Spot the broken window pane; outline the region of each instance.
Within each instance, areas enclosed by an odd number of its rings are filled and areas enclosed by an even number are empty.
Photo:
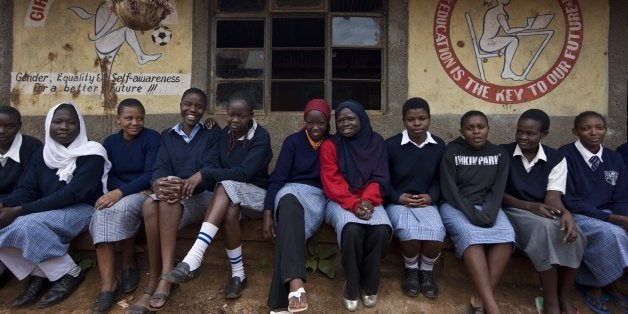
[[[219,51],[216,55],[216,76],[222,78],[262,78],[264,71],[264,51],[232,50],[228,50],[226,51]]]
[[[324,98],[324,86],[323,82],[273,82],[271,85],[271,100],[272,105],[271,109],[274,111],[302,111],[308,101],[314,98]]]
[[[216,39],[216,48],[264,48],[264,20],[217,20]]]
[[[217,7],[219,11],[224,12],[256,12],[265,10],[266,4],[266,0],[240,0],[236,1],[232,0],[217,0],[218,5]]]
[[[238,91],[243,91],[247,92],[252,96],[255,101],[254,110],[263,110],[262,100],[263,101],[263,87],[262,81],[252,81],[250,82],[239,82],[235,83],[227,82],[217,84],[216,99],[215,105],[217,109],[223,110],[227,110],[228,101],[229,97],[234,93]]]
[[[380,18],[362,17],[334,17],[332,20],[332,45],[337,46],[380,46]]]
[[[272,52],[272,79],[323,79],[325,74],[324,50],[307,50],[303,51],[285,50],[276,50]]]
[[[273,18],[272,23],[272,47],[325,47],[325,18]]]
[[[332,108],[335,108],[342,100],[352,99],[356,100],[362,104],[366,110],[381,110],[381,82],[366,82],[344,81],[334,81],[332,84]]]
[[[350,49],[334,49],[332,53],[332,77],[335,78],[371,79],[381,79],[381,50]]]
[[[383,0],[331,0],[331,11],[334,12],[381,12],[383,7]]]

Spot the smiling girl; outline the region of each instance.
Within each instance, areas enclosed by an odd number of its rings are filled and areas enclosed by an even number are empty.
[[[606,120],[601,114],[591,111],[584,111],[574,118],[573,134],[579,138],[574,142],[563,146],[559,149],[566,156],[568,168],[567,191],[563,199],[565,206],[572,211],[575,220],[587,239],[588,243],[584,252],[583,260],[576,277],[576,282],[582,285],[581,291],[585,304],[596,313],[609,313],[605,299],[613,301],[623,312],[628,311],[625,296],[614,288],[614,284],[619,281],[627,282],[625,273],[628,266],[628,237],[625,232],[628,228],[628,174],[621,155],[601,145],[607,132]]]
[[[225,246],[232,270],[232,274],[225,290],[225,299],[238,299],[247,283],[242,254],[241,232],[239,222],[242,212],[260,218],[264,207],[264,199],[268,182],[268,166],[272,158],[272,152],[269,133],[257,123],[253,116],[254,99],[245,92],[235,92],[229,99],[227,110],[227,125],[222,131],[219,142],[219,168],[203,168],[193,176],[193,180],[208,180],[216,183],[212,200],[207,208],[204,221],[196,241],[182,262],[163,277],[172,283],[182,283],[198,277],[204,252],[212,241],[220,226],[222,226],[225,238]],[[191,186],[183,185],[183,196],[191,192]]]

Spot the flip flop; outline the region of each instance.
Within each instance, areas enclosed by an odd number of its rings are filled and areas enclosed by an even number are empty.
[[[483,306],[475,306],[472,301],[473,301],[474,298],[472,297],[470,301],[470,305],[469,312],[471,314],[485,314],[485,310]]]
[[[162,306],[157,307],[151,306],[149,302],[149,305],[150,309],[154,311],[159,310],[165,307],[169,302],[172,297],[177,293],[180,288],[180,284],[173,284],[175,283],[171,284],[171,285],[169,293],[154,293],[151,298],[150,301],[155,300],[162,300],[163,302]],[[165,280],[163,274],[160,278],[161,280]]]
[[[606,299],[602,296],[598,297],[593,294],[586,288],[581,286],[580,291],[584,303],[588,306],[590,310],[598,314],[611,314],[606,304]]]
[[[303,287],[302,287],[297,290],[293,292],[290,292],[288,296],[288,300],[290,301],[290,299],[294,298],[298,299],[299,303],[301,302],[301,295],[306,293]],[[291,313],[295,313],[304,311],[308,309],[308,305],[306,303],[305,307],[292,307],[288,306],[288,311]]]
[[[608,301],[609,301],[613,302],[618,309],[624,313],[628,313],[628,311],[627,298],[620,293],[614,291],[610,291],[606,290],[607,291],[603,291],[603,297]]]

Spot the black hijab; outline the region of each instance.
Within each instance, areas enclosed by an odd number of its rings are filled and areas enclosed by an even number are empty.
[[[351,138],[347,138],[338,133],[334,134],[331,139],[336,144],[339,168],[345,179],[348,183],[352,191],[355,189],[364,189],[369,182],[376,182],[380,184],[380,190],[383,196],[385,191],[384,187],[389,183],[389,175],[387,155],[384,139],[378,133],[374,132],[371,126],[370,121],[362,105],[356,101],[352,100],[348,100],[340,103],[335,110],[337,119],[337,114],[345,108],[350,110],[359,117],[361,127],[359,132]],[[337,121],[336,123],[336,129],[338,129]]]

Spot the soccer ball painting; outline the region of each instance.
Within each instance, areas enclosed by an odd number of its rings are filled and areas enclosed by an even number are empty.
[[[159,26],[152,31],[151,38],[153,42],[157,45],[163,46],[169,43],[172,37],[172,32],[168,27],[164,26]]]

